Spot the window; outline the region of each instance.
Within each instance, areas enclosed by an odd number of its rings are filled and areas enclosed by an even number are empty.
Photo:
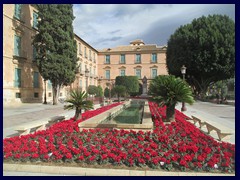
[[[34,76],[33,81],[34,79],[33,86],[35,88],[39,88],[39,73],[38,72],[34,72]]]
[[[122,69],[120,71],[120,76],[125,76],[125,71],[126,70]]]
[[[21,54],[21,37],[16,35],[14,37],[14,55],[16,56],[20,56]]]
[[[157,69],[152,69],[152,73],[151,74],[152,78],[155,78],[157,75]]]
[[[105,73],[105,75],[106,79],[110,79],[110,70],[106,70]]]
[[[21,18],[21,13],[22,5],[20,4],[15,4],[14,17],[20,20]]]
[[[33,12],[33,28],[36,28],[37,30],[38,20],[38,14],[35,12]]]
[[[89,67],[89,71],[91,77],[92,75],[92,67]]]
[[[34,93],[34,98],[38,98],[39,97],[39,93]]]
[[[17,98],[21,98],[21,93],[16,93],[15,96]]]
[[[136,54],[135,64],[136,63],[141,63],[141,54]]]
[[[62,92],[60,92],[60,97],[62,97]]]
[[[89,50],[89,59],[91,60],[92,59],[91,54],[91,50]]]
[[[80,79],[79,84],[80,87],[82,87],[82,79]]]
[[[85,58],[87,58],[87,50],[85,46],[84,49]]]
[[[14,87],[21,87],[21,69],[17,68],[15,68],[15,76]]]
[[[81,74],[82,70],[82,63],[79,63],[79,71]]]
[[[49,90],[52,89],[52,84],[50,80],[48,80],[47,86]]]
[[[152,53],[152,58],[151,59],[152,63],[157,63],[157,54],[156,53]]]
[[[140,80],[141,76],[141,69],[136,69],[135,73],[137,74],[135,74]]]
[[[120,57],[120,62],[121,64],[125,64],[125,54],[121,54]]]
[[[48,97],[51,97],[52,95],[53,94],[49,92],[48,95]]]
[[[79,49],[79,54],[81,55],[82,54],[81,47],[81,43],[78,44],[79,46],[78,45]]]
[[[105,58],[105,62],[106,64],[110,64],[110,55],[106,55]]]
[[[37,52],[35,47],[33,45],[33,61],[37,60],[36,59],[36,54]]]

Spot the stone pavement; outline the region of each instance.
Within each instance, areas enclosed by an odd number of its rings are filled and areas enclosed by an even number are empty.
[[[47,104],[47,105],[42,104],[24,104],[20,106],[16,107],[3,107],[3,138],[12,136],[17,135],[15,130],[14,132],[14,127],[22,123],[39,120],[45,118],[49,118],[58,115],[68,115],[68,119],[69,118],[74,116],[74,110],[68,111],[63,109],[63,103],[55,106]],[[198,115],[206,117],[212,121],[216,121],[227,127],[231,129],[235,132],[235,110],[235,106],[218,104],[214,104],[206,102],[197,101],[194,105],[190,105],[186,104],[187,109],[184,113],[189,116],[194,115]],[[20,172],[8,170],[4,170],[3,173],[4,176],[46,176],[56,175],[60,176],[67,175],[73,175],[75,174],[66,174],[56,173],[54,174],[50,173],[38,172],[26,171]],[[235,143],[235,133],[232,137],[228,142]],[[176,107],[176,109],[181,110],[181,102]],[[204,175],[208,176],[208,173],[204,173]],[[185,175],[190,175],[192,174],[185,173]]]
[[[193,115],[202,117],[207,120],[211,121],[216,122],[232,130],[234,134],[233,134],[229,140],[227,137],[222,140],[228,142],[235,144],[235,106],[230,105],[216,104],[211,103],[207,102],[196,101],[193,105],[190,105],[186,104],[187,111],[184,111],[184,115],[185,114],[190,117]],[[180,103],[175,107],[180,111],[181,111],[182,104]],[[213,132],[211,132],[211,136],[212,136],[217,139],[217,133]],[[201,129],[205,132],[207,132],[206,126],[205,126]]]
[[[64,104],[53,105],[47,104],[35,103],[29,104],[31,103],[26,103],[15,107],[4,107],[3,110],[3,138],[8,137],[16,135],[17,132],[14,130],[15,126],[28,122],[35,121],[47,118],[50,118],[54,116],[63,115],[68,115],[68,119],[74,116],[74,110],[69,110],[71,111],[65,110],[63,108]]]

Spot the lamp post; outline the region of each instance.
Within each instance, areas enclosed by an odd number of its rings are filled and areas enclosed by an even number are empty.
[[[85,70],[86,82],[86,93],[88,90],[88,84],[89,70],[87,69]]]
[[[47,89],[46,84],[46,80],[44,79],[45,88],[44,95],[44,100],[43,104],[47,104],[46,97],[46,87]]]
[[[183,65],[181,68],[181,72],[183,76],[183,81],[185,81],[185,77],[186,71],[187,68]],[[185,105],[185,102],[182,102],[182,106],[181,111],[186,111],[187,109]]]

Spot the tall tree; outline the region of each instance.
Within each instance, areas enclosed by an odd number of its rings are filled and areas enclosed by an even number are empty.
[[[200,94],[204,95],[210,83],[216,82],[220,80],[224,80],[233,77],[235,72],[235,22],[225,15],[209,15],[211,16],[198,18],[193,20],[191,24],[184,25],[177,29],[173,35],[172,34],[168,42],[167,57],[167,65],[169,73],[180,77],[182,76],[180,70],[183,64],[187,67],[186,81],[194,88],[195,94]]]
[[[36,59],[38,68],[40,73],[45,80],[49,80],[52,82],[53,98],[53,105],[57,104],[58,95],[59,91],[62,86],[71,84],[74,81],[77,64],[77,46],[74,37],[73,27],[72,23],[74,19],[73,13],[73,9],[71,4],[39,4],[37,5],[39,21],[37,27],[38,31],[33,40],[33,44],[36,50]]]

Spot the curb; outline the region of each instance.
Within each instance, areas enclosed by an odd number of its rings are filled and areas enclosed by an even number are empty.
[[[92,176],[235,176],[235,174],[212,173],[188,172],[174,172],[156,171],[142,170],[144,171],[138,170],[116,169],[109,169],[87,168],[76,167],[54,166],[34,165],[12,164],[3,163],[3,171],[14,172],[27,172],[40,173],[57,174],[61,175]]]

